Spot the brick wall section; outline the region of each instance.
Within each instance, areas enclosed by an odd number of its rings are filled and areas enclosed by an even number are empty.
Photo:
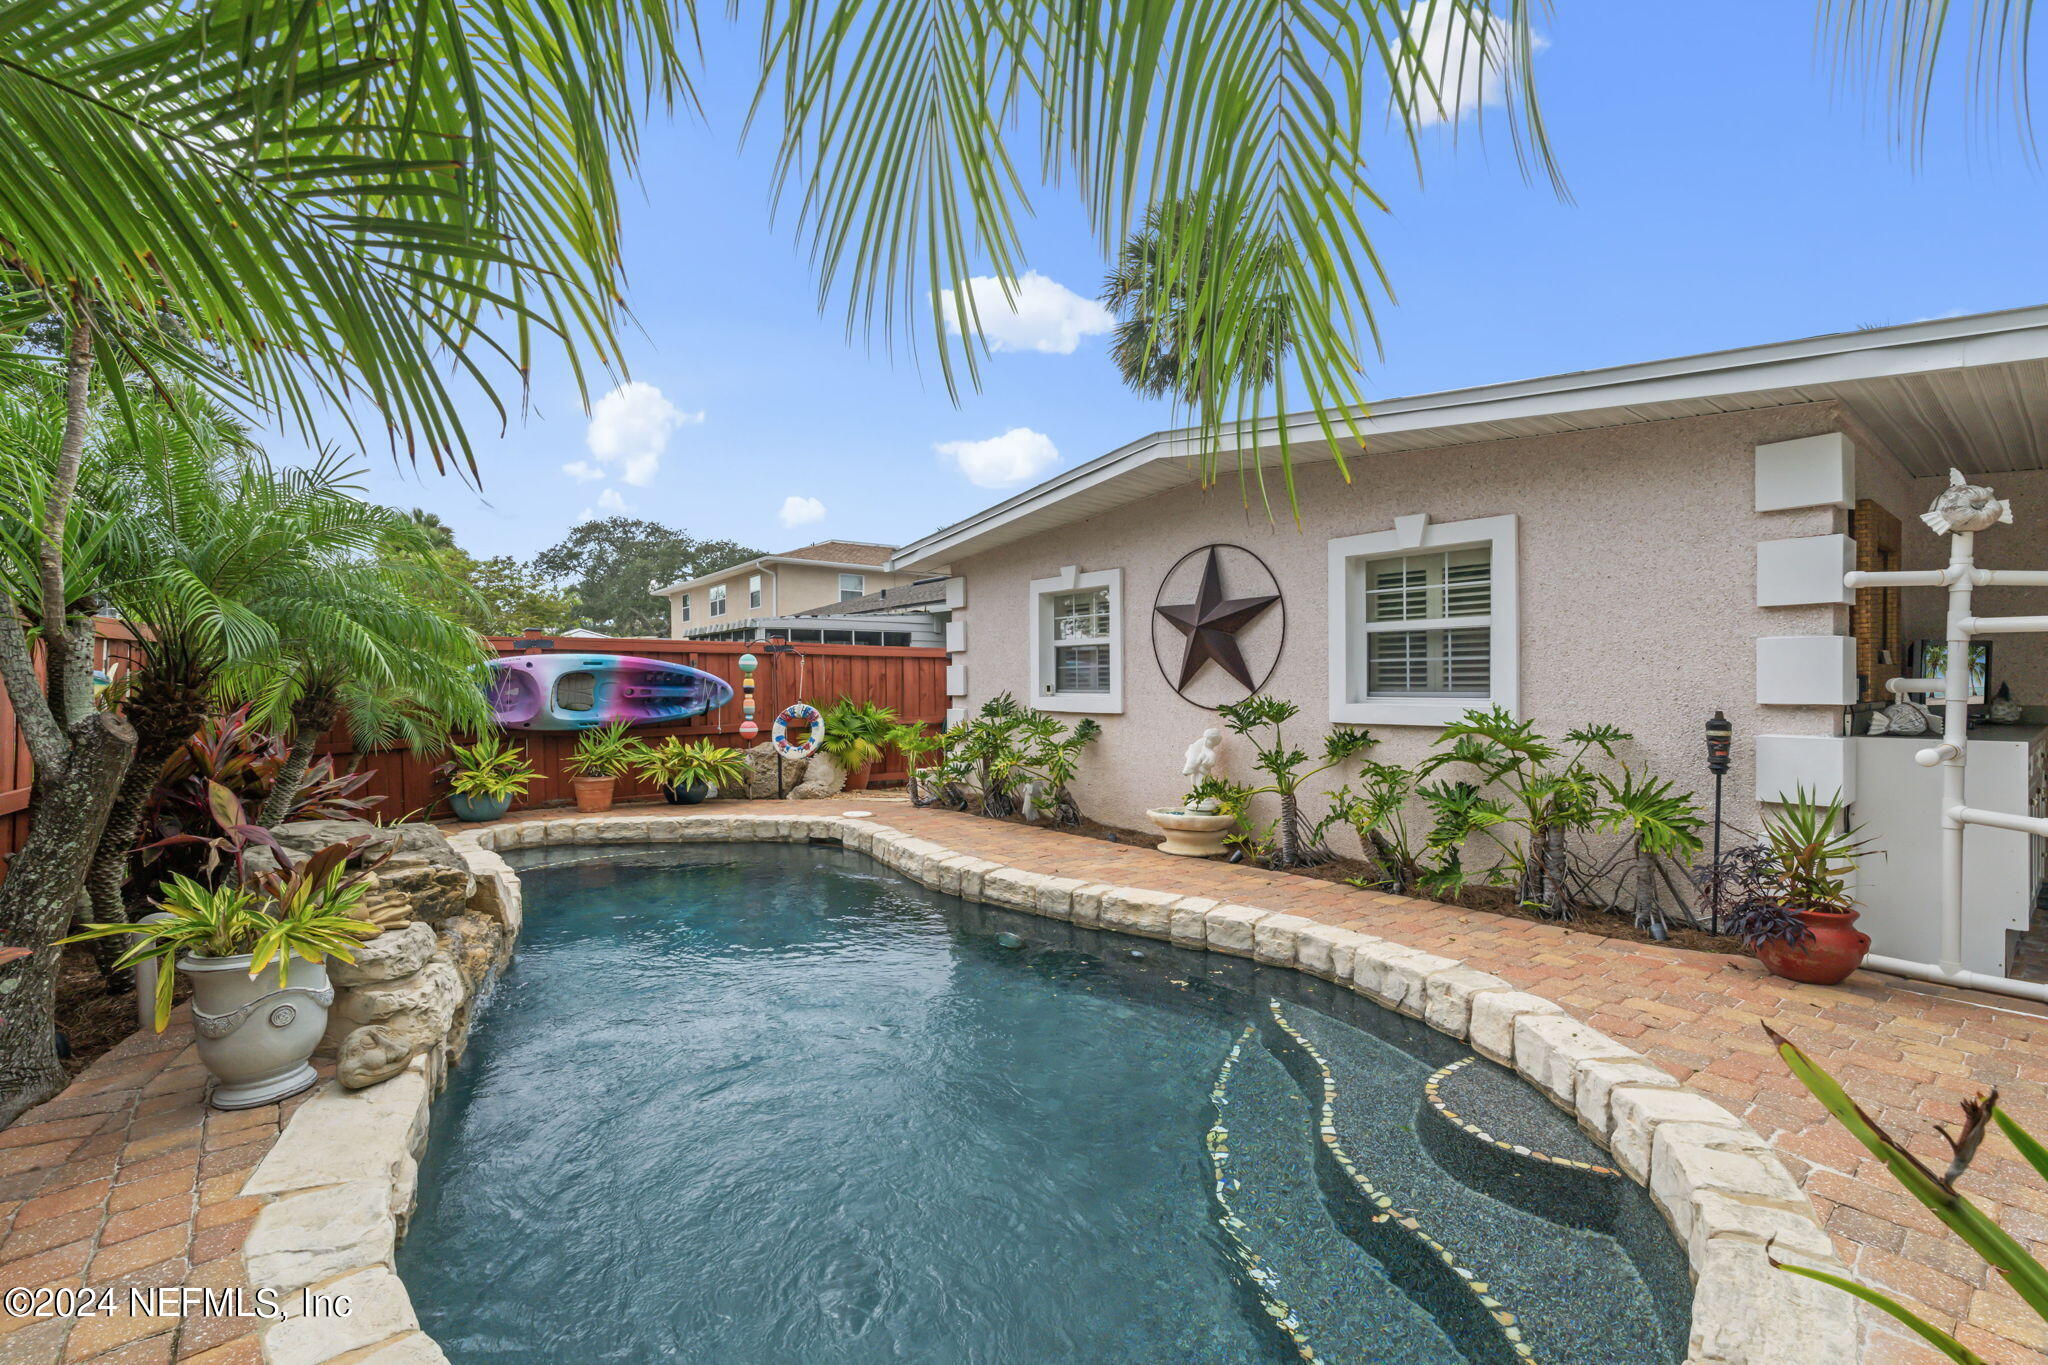
[[[1904,666],[1901,615],[1901,588],[1865,588],[1856,590],[1851,617],[1862,701],[1888,701],[1883,685],[1889,678],[1903,675]],[[1856,568],[1867,573],[1902,569],[1902,527],[1899,518],[1873,500],[1863,498],[1856,503],[1851,524],[1856,546]]]

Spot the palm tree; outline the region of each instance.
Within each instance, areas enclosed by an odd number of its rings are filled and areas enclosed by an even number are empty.
[[[420,556],[331,555],[263,605],[279,619],[280,648],[276,660],[239,671],[228,687],[231,695],[254,702],[259,721],[289,736],[287,756],[258,814],[258,823],[273,827],[285,820],[319,743],[338,721],[346,721],[358,749],[371,750],[401,741],[420,751],[438,748],[451,730],[481,731],[492,719],[484,688],[483,665],[490,655],[481,638],[461,622],[458,605],[468,590]],[[384,538],[387,546],[397,539],[398,526]]]
[[[636,114],[651,98],[686,93],[676,0],[508,0],[469,8],[417,0],[0,1],[0,384],[34,383],[52,362],[26,339],[31,328],[53,332],[64,414],[53,443],[37,443],[34,578],[9,587],[12,609],[0,614],[0,671],[35,768],[27,837],[0,886],[0,937],[33,951],[9,976],[11,1007],[0,1027],[0,1123],[63,1083],[50,1044],[56,937],[91,857],[135,739],[126,721],[93,707],[90,595],[65,577],[82,457],[104,408],[92,396],[95,371],[124,420],[178,373],[301,422],[364,411],[408,457],[469,461],[451,375],[460,374],[502,409],[486,359],[497,354],[521,383],[536,334],[612,357],[619,293],[615,170],[632,165]]]
[[[1198,406],[1205,387],[1204,367],[1235,366],[1239,382],[1272,384],[1293,343],[1289,298],[1281,286],[1284,245],[1267,236],[1229,247],[1232,257],[1251,257],[1258,273],[1272,281],[1272,292],[1242,312],[1243,335],[1225,341],[1202,330],[1208,324],[1197,301],[1210,291],[1221,233],[1215,223],[1190,221],[1210,216],[1200,203],[1179,201],[1149,206],[1142,229],[1126,238],[1100,293],[1101,302],[1118,317],[1111,357],[1128,385],[1143,395]],[[1188,255],[1190,237],[1197,255]]]
[[[335,563],[377,552],[392,539],[428,539],[432,533],[409,516],[362,501],[355,471],[330,454],[306,468],[275,469],[202,394],[183,391],[181,417],[159,404],[144,405],[133,428],[113,426],[87,496],[111,529],[104,541],[106,598],[136,630],[144,660],[119,690],[120,710],[137,732],[136,753],[115,795],[86,883],[98,922],[123,919],[122,890],[140,823],[163,767],[199,726],[227,676],[269,667],[301,638],[331,633],[353,640],[374,633],[387,613],[380,608],[366,622]],[[355,648],[350,661],[376,668],[375,648]],[[457,713],[467,720],[477,711],[465,698]],[[410,607],[412,599],[394,589],[391,601]],[[466,671],[474,646],[452,665]],[[422,565],[413,576],[428,579],[437,571]],[[451,598],[463,589],[442,585]]]

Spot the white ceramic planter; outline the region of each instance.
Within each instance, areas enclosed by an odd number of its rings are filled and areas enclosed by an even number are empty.
[[[1157,808],[1148,810],[1148,816],[1166,835],[1159,851],[1182,856],[1211,857],[1226,853],[1224,834],[1235,826],[1235,818],[1227,814],[1191,811],[1179,808]]]
[[[188,955],[177,964],[193,988],[191,1004],[200,1058],[217,1082],[209,1101],[218,1109],[241,1109],[272,1103],[311,1086],[319,1077],[308,1061],[324,1032],[333,993],[324,963],[291,962],[288,987],[279,985],[280,963],[274,961],[254,978],[249,974],[250,954],[220,958]]]

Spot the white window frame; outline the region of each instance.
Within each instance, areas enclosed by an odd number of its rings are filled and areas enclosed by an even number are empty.
[[[1328,648],[1329,718],[1332,723],[1429,726],[1447,725],[1469,710],[1500,706],[1518,715],[1519,697],[1518,620],[1519,616],[1518,517],[1506,515],[1433,525],[1418,517],[1400,517],[1394,530],[1332,539],[1328,545]],[[1491,611],[1486,620],[1490,633],[1490,693],[1486,696],[1352,699],[1354,632],[1362,643],[1364,604],[1353,600],[1351,565],[1356,560],[1481,547],[1491,549]],[[1459,618],[1459,624],[1476,625],[1472,618]]]
[[[750,610],[759,609],[762,604],[762,575],[754,574],[748,577],[748,606]]]
[[[708,591],[709,608],[708,613],[711,618],[717,618],[725,615],[727,606],[727,592],[725,584],[715,584]]]
[[[1082,573],[1070,565],[1059,576],[1031,581],[1026,607],[1030,628],[1030,697],[1027,704],[1050,713],[1119,714],[1123,712],[1124,664],[1124,626],[1121,569],[1115,569]],[[1108,692],[1064,693],[1046,691],[1047,684],[1057,677],[1053,664],[1052,598],[1056,595],[1106,587],[1109,595],[1109,621],[1110,684]]]
[[[687,623],[692,620],[691,607],[691,593],[686,593],[679,594],[680,600],[680,622]]]
[[[838,574],[838,601],[843,602],[857,599],[867,595],[864,574],[842,572]],[[847,585],[849,579],[853,581],[854,586],[850,591]]]

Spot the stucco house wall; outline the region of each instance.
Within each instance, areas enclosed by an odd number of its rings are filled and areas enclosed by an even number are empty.
[[[1329,727],[1327,645],[1328,541],[1393,528],[1396,518],[1425,512],[1435,524],[1511,514],[1519,519],[1520,712],[1555,736],[1580,723],[1610,722],[1634,733],[1625,758],[1704,796],[1710,791],[1701,726],[1718,706],[1737,727],[1735,769],[1728,782],[1730,823],[1754,827],[1752,744],[1757,734],[1839,734],[1841,708],[1757,705],[1757,637],[1847,634],[1846,606],[1756,607],[1757,542],[1847,531],[1847,511],[1829,506],[1755,512],[1756,446],[1842,430],[1845,418],[1835,403],[1815,404],[1357,459],[1348,484],[1327,464],[1302,471],[1298,527],[1280,505],[1272,519],[1229,478],[1206,492],[1195,485],[953,563],[964,584],[961,706],[969,711],[1005,690],[1032,704],[1029,655],[1030,584],[1074,565],[1082,572],[1122,569],[1123,712],[1099,717],[1105,734],[1083,763],[1075,789],[1084,810],[1107,823],[1146,829],[1144,809],[1180,799],[1182,750],[1214,716],[1176,695],[1153,658],[1151,618],[1160,582],[1180,557],[1210,541],[1241,544],[1267,560],[1285,593],[1286,641],[1266,691],[1302,705],[1289,739],[1313,751]],[[1436,728],[1375,725],[1378,760],[1409,763],[1430,750]],[[1248,744],[1228,738],[1221,770],[1238,780],[1253,778]]]

